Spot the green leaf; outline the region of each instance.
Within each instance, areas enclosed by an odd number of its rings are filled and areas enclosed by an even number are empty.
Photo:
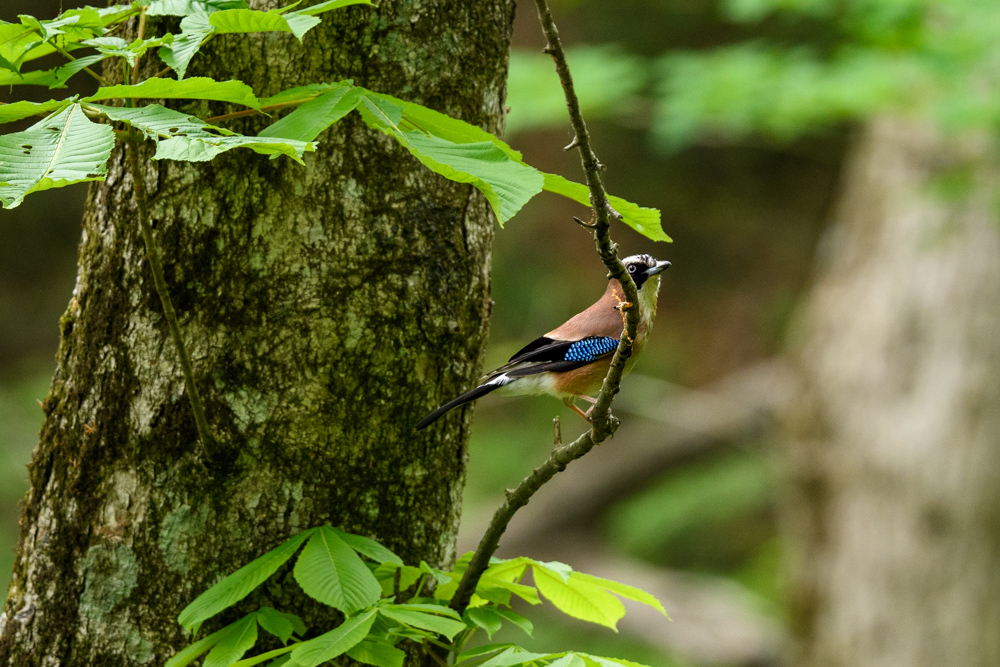
[[[379,613],[386,617],[404,625],[434,632],[445,636],[450,639],[460,632],[466,629],[465,623],[436,615],[402,608],[396,605],[387,605],[379,608]]]
[[[329,1],[310,6],[296,12],[297,14],[310,15],[310,16],[337,9],[353,5],[363,4],[368,5],[374,4],[369,0],[329,0]]]
[[[515,215],[526,202],[543,189],[544,179],[541,173],[532,167],[512,160],[491,142],[456,144],[434,136],[416,132],[402,132],[397,138],[414,156],[433,171],[453,181],[472,184],[484,193],[501,225]]]
[[[101,88],[94,94],[83,101],[98,101],[112,99],[188,99],[208,100],[234,103],[253,108],[259,108],[260,104],[250,87],[243,82],[233,80],[220,82],[206,77],[196,77],[181,81],[170,79],[152,78],[136,85],[116,85]]]
[[[81,41],[81,44],[95,48],[103,55],[109,57],[120,57],[130,59],[143,56],[149,49],[158,47],[172,42],[174,36],[169,34],[163,37],[146,40],[138,39],[130,42],[119,37],[100,37]]]
[[[288,89],[268,98],[262,98],[260,101],[262,107],[266,107],[298,101],[307,100],[317,97],[325,92],[339,87],[342,85],[353,85],[351,80],[344,80],[346,81],[335,83],[320,83],[297,87]]]
[[[400,577],[399,586],[400,591],[404,591],[408,589],[416,583],[423,573],[420,569],[412,566],[400,566],[392,562],[385,562],[373,570],[373,574],[380,583],[383,597],[389,597],[393,595],[395,584],[395,574],[397,570],[402,570]]]
[[[354,550],[343,541],[331,527],[323,526],[317,530],[299,557],[294,570],[294,576],[307,595],[348,615],[375,604],[381,596],[381,588],[377,580]]]
[[[107,162],[114,144],[114,134],[110,126],[93,123],[87,118],[79,104],[73,103],[23,131],[0,136],[0,203],[6,208],[13,208],[19,205],[28,194],[84,181],[103,180],[107,172]]]
[[[198,597],[179,614],[178,621],[189,632],[204,621],[241,600],[280,568],[317,529],[309,529],[297,535],[228,576]]]
[[[489,599],[487,595],[491,589],[500,589],[508,591],[516,595],[532,605],[539,604],[540,602],[536,589],[528,585],[511,582],[496,578],[491,575],[484,574],[481,578],[476,592],[483,597]]]
[[[524,557],[507,560],[497,559],[492,559],[484,574],[497,579],[510,582],[517,582],[524,574],[533,561]]]
[[[228,627],[220,630],[194,643],[176,654],[165,663],[165,667],[185,667],[196,659],[203,653],[207,651],[216,645],[220,641],[227,631]]]
[[[225,632],[206,657],[203,667],[227,667],[241,658],[257,641],[257,613],[253,612],[224,628]]]
[[[539,591],[559,609],[569,616],[602,625],[616,630],[616,624],[625,614],[624,606],[618,599],[599,586],[571,577],[568,582],[564,582],[560,574],[539,564],[535,564],[532,569],[536,585]]]
[[[581,656],[598,665],[601,667],[647,667],[647,666],[633,661],[617,658],[610,658],[592,655],[585,653],[578,653],[577,655]]]
[[[314,667],[338,656],[360,643],[367,635],[375,620],[376,614],[374,610],[369,610],[359,615],[347,619],[344,623],[333,630],[301,644],[291,654],[291,662],[298,667]]]
[[[618,582],[578,572],[574,572],[571,577],[590,583],[608,590],[620,596],[649,606],[659,611],[665,616],[668,616],[661,603],[652,595],[640,589]]]
[[[153,0],[147,7],[146,14],[150,16],[164,15],[183,16],[188,16],[195,13],[209,13],[221,10],[247,8],[247,3],[243,0]]]
[[[492,639],[493,635],[502,628],[502,619],[495,607],[478,607],[476,608],[468,608],[465,613],[467,623],[470,627],[477,626],[485,631],[489,639]]]
[[[8,104],[0,104],[0,123],[6,123],[30,117],[30,116],[47,114],[67,104],[67,100],[50,100],[46,102],[38,103],[27,101],[21,101]]]
[[[263,629],[280,639],[283,643],[287,643],[293,633],[302,635],[306,632],[306,627],[302,620],[296,615],[278,611],[269,607],[263,607],[258,612],[258,622]]]
[[[506,609],[494,608],[497,614],[517,626],[529,636],[533,636],[533,625],[530,620],[512,611]]]
[[[483,659],[483,657],[491,653],[498,654],[516,646],[510,643],[504,643],[502,644],[493,644],[483,645],[464,651],[457,656],[455,660],[456,664],[460,664],[467,660],[476,659]]]
[[[96,105],[90,105],[113,120],[126,123],[142,131],[145,136],[157,142],[157,151],[153,159],[168,159],[188,161],[207,161],[219,154],[235,148],[248,148],[258,153],[269,155],[284,154],[301,163],[304,152],[316,150],[313,144],[287,139],[274,139],[242,136],[223,128],[212,126],[197,118],[155,104],[135,108],[111,107]]]
[[[660,220],[660,210],[642,207],[617,197],[609,196],[609,200],[613,208],[622,215],[622,221],[639,233],[655,241],[673,242],[671,238],[663,232]],[[590,206],[590,194],[589,189],[586,185],[575,183],[558,175],[545,173],[544,178],[544,190],[565,196],[586,206]]]
[[[404,564],[401,558],[375,540],[362,536],[345,532],[336,528],[332,528],[333,532],[335,533],[354,550],[363,555],[380,564],[388,563],[394,563],[400,566]]]
[[[412,603],[404,604],[392,604],[384,605],[399,610],[406,610],[440,615],[449,617],[457,621],[461,621],[463,617],[450,607],[440,604]]]
[[[339,120],[356,107],[361,100],[363,90],[347,85],[343,85],[332,89],[305,103],[261,132],[259,136],[290,138],[310,142],[331,125]]]
[[[184,79],[188,65],[201,48],[203,41],[211,35],[214,29],[210,24],[207,14],[200,14],[185,19],[182,23],[182,33],[175,36],[171,43],[160,48],[158,54],[161,60],[175,71],[179,80]]]
[[[402,667],[406,656],[405,652],[387,643],[370,639],[365,639],[346,652],[347,656],[356,661],[378,667]]]
[[[285,656],[299,646],[297,643],[292,645],[277,649],[249,658],[234,663],[229,667],[253,667],[253,666],[281,656]],[[279,664],[277,661],[270,665]]]
[[[235,9],[216,12],[210,15],[210,22],[217,34],[249,33],[260,32],[286,32],[293,33],[300,42],[306,32],[320,23],[320,19],[293,13],[284,15],[278,13],[247,9]]]
[[[516,665],[523,665],[540,659],[544,659],[552,655],[557,656],[562,654],[540,654],[525,651],[513,645],[512,647],[485,662],[481,663],[478,667],[512,667]]]
[[[569,653],[548,664],[548,667],[587,667],[587,665],[583,658],[573,653]]]

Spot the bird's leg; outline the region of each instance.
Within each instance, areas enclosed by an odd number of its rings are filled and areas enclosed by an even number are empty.
[[[564,404],[578,414],[587,421],[590,422],[590,420],[586,413],[579,408],[575,403],[575,397],[568,397],[563,399]]]
[[[597,399],[591,397],[586,395],[581,394],[576,396],[590,403],[591,407],[584,413],[584,417],[589,421],[591,421],[592,414],[593,410],[597,403]]]

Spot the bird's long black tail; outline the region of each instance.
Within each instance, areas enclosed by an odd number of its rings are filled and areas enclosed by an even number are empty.
[[[509,379],[505,382],[494,379],[479,386],[439,407],[426,416],[415,426],[415,430],[421,430],[438,419],[452,409],[456,407],[476,399],[497,389],[510,381]]]

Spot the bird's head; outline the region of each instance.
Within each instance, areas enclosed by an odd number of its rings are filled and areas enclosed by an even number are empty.
[[[622,262],[635,284],[637,289],[641,291],[649,278],[655,276],[671,266],[670,261],[659,261],[647,254],[638,254],[624,258]]]

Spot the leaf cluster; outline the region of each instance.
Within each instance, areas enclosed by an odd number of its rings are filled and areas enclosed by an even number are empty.
[[[47,117],[27,130],[0,136],[0,203],[7,208],[15,207],[30,193],[80,182],[103,179],[114,142],[113,126],[122,138],[132,131],[156,144],[155,160],[206,161],[238,147],[273,157],[284,155],[302,163],[305,153],[315,151],[317,136],[348,114],[356,111],[368,126],[391,137],[428,168],[450,180],[473,185],[485,195],[501,225],[515,215],[530,199],[544,189],[589,206],[588,188],[525,164],[521,155],[497,137],[477,127],[428,108],[354,85],[351,81],[310,84],[259,100],[250,86],[240,81],[217,81],[206,77],[184,78],[192,58],[217,34],[287,32],[300,40],[321,21],[320,14],[349,6],[371,4],[369,0],[330,0],[302,8],[297,4],[268,12],[250,9],[243,0],[138,0],[129,5],[71,10],[48,22],[22,15],[19,23],[0,23],[0,82],[61,88],[71,77],[86,71],[102,85],[87,97],[0,105],[0,124],[47,113]],[[181,16],[180,33],[130,41],[114,34],[128,20],[139,14]],[[651,239],[670,241],[661,228],[659,211],[612,198],[620,220]],[[243,110],[204,120],[150,101],[205,100],[243,106]],[[253,114],[275,115],[288,108],[293,109],[256,136],[242,135],[219,125],[228,119]],[[111,85],[89,67],[107,58],[121,58],[126,84]],[[167,67],[151,79],[137,81],[138,60],[154,50]],[[57,51],[69,59],[67,64],[47,70],[24,69],[29,62]],[[82,51],[97,52],[77,58]]]
[[[479,583],[469,608],[461,616],[448,606],[472,554],[462,557],[451,571],[440,570],[422,562],[417,566],[408,565],[376,541],[324,525],[299,534],[214,585],[182,611],[178,620],[187,631],[196,633],[204,622],[242,600],[298,553],[293,570],[294,580],[308,596],[344,614],[344,622],[328,631],[311,633],[298,616],[265,606],[198,640],[172,658],[166,667],[184,667],[206,653],[204,667],[248,667],[259,664],[313,667],[345,654],[358,662],[383,667],[401,667],[406,653],[398,646],[404,642],[432,645],[455,655],[455,664],[471,667],[508,667],[516,665],[556,665],[560,667],[615,667],[634,663],[571,652],[544,654],[530,653],[513,644],[494,644],[466,651],[465,644],[480,629],[491,638],[507,622],[531,635],[532,622],[509,609],[514,597],[536,606],[543,598],[567,615],[614,629],[625,612],[619,597],[645,603],[665,614],[662,606],[653,596],[632,586],[573,571],[568,565],[522,558],[509,560],[493,559]],[[257,642],[259,628],[278,638],[285,646],[244,659]],[[522,581],[530,570],[534,586]]]

